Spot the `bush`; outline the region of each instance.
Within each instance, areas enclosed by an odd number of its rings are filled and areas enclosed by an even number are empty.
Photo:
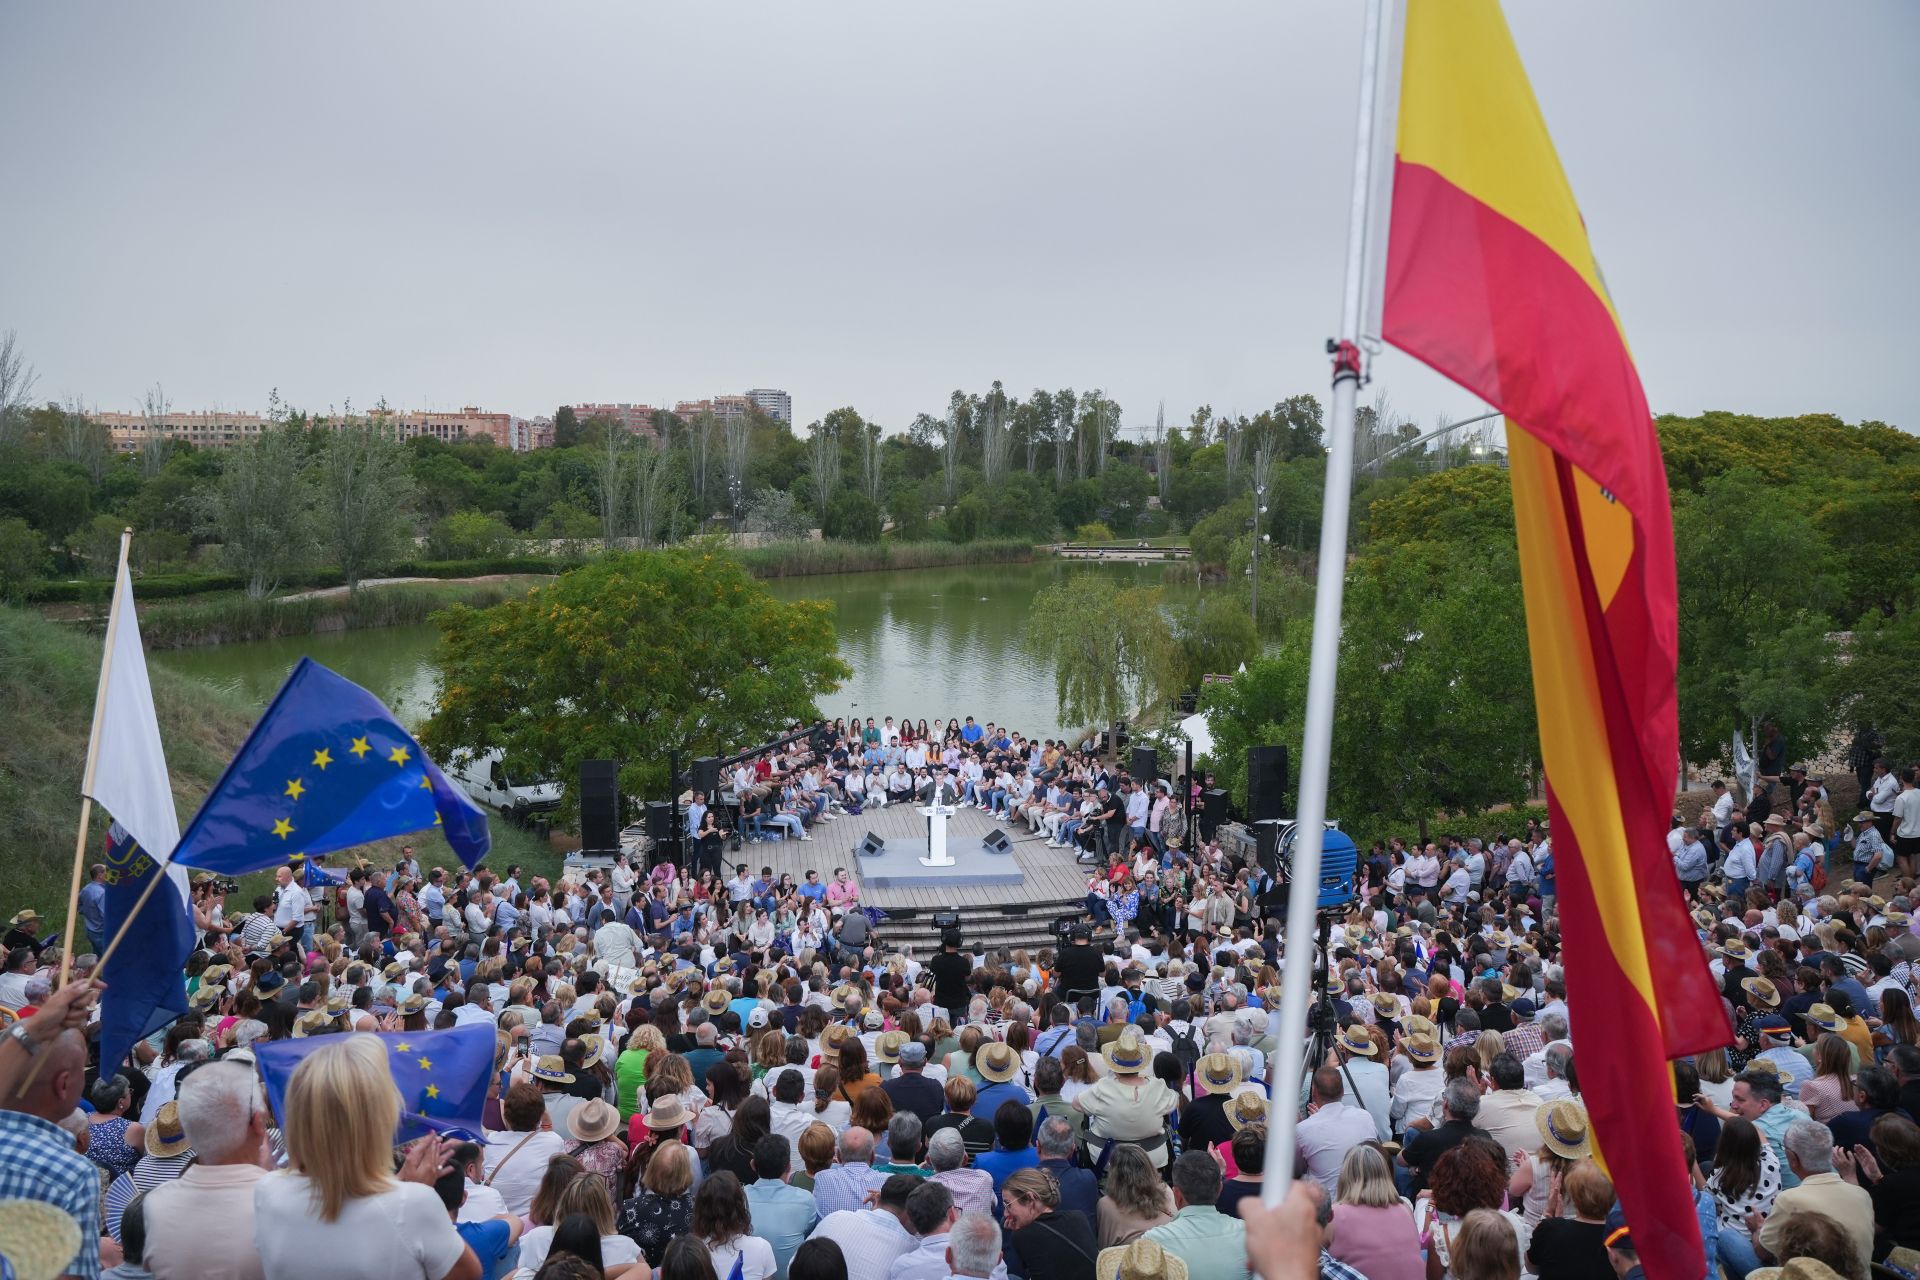
[[[1116,537],[1113,531],[1105,522],[1095,521],[1082,524],[1075,530],[1074,539],[1079,542],[1110,542]]]
[[[512,530],[498,518],[474,511],[462,511],[450,515],[434,523],[428,534],[427,549],[435,559],[450,560],[495,557],[508,545],[513,536]]]
[[[880,507],[864,494],[852,489],[843,489],[829,506],[823,522],[823,535],[830,539],[839,539],[859,543],[878,543],[882,532],[882,519]]]

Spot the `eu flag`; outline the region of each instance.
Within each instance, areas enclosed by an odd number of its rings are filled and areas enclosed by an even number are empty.
[[[383,1044],[395,1085],[401,1096],[402,1116],[396,1143],[410,1141],[431,1132],[463,1131],[475,1141],[483,1140],[483,1112],[495,1057],[496,1033],[489,1024],[474,1023],[439,1031],[379,1033],[346,1033],[374,1038]],[[310,1054],[341,1039],[340,1035],[322,1035],[296,1039],[255,1042],[256,1063],[278,1123],[285,1124],[284,1099],[296,1067]]]
[[[469,869],[486,857],[491,842],[483,811],[449,782],[387,708],[369,692],[303,656],[191,822],[173,854],[173,862],[234,876],[283,864],[295,853],[319,854],[432,827],[442,828],[451,847]]]
[[[106,866],[105,933],[110,940],[127,931],[113,955],[111,973],[100,1003],[100,1059],[104,1074],[110,1075],[138,1041],[179,1019],[188,1009],[183,970],[197,937],[192,915],[183,890],[185,874],[152,857],[116,820],[110,828],[104,860]],[[153,876],[164,877],[140,913],[135,929],[133,912]]]

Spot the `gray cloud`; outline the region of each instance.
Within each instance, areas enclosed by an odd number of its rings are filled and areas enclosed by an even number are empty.
[[[1163,398],[1177,422],[1199,401],[1246,411],[1327,383],[1320,343],[1336,322],[1359,27],[1356,3],[979,3],[957,4],[8,5],[0,9],[0,115],[7,123],[0,328],[17,327],[48,392],[126,409],[156,379],[179,407],[262,407],[273,385],[294,404],[484,405],[532,414],[569,399],[673,400],[762,385],[787,387],[803,420],[849,402],[896,429],[958,387],[1108,386],[1137,426]],[[1778,2],[1673,6],[1630,0],[1606,6],[1510,4],[1510,17],[1658,410],[1830,411],[1920,426],[1913,221],[1920,150],[1920,9],[1898,0],[1825,8]],[[1392,354],[1378,368],[1398,407],[1425,422],[1475,402]]]

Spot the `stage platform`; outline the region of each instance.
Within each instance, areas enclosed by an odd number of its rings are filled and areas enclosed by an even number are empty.
[[[933,910],[960,910],[966,939],[993,945],[1038,946],[1050,941],[1045,925],[1061,916],[1083,916],[1089,869],[1075,864],[1073,850],[1047,848],[1044,836],[1028,835],[1024,824],[1000,824],[978,809],[962,808],[948,819],[948,846],[965,871],[968,858],[987,861],[988,873],[1019,878],[1007,883],[958,883],[916,863],[926,851],[926,820],[913,804],[899,804],[814,825],[811,843],[791,840],[751,845],[727,853],[728,863],[746,862],[755,873],[764,865],[802,881],[808,868],[817,870],[825,883],[838,867],[844,866],[861,882],[861,903],[887,911],[894,919],[881,927],[886,938],[915,942],[917,952],[925,955],[936,936],[929,921]],[[980,840],[994,831],[1002,831],[1014,843],[1011,854],[990,855],[981,851]],[[855,850],[869,830],[889,845],[882,858],[856,858]],[[913,864],[913,883],[893,883],[890,873],[902,859]]]

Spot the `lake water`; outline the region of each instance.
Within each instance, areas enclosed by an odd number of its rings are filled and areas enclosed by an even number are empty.
[[[821,699],[826,718],[864,716],[924,719],[971,714],[1039,737],[1059,736],[1053,669],[1024,650],[1021,641],[1033,598],[1046,585],[1067,573],[1099,572],[1130,583],[1155,584],[1163,580],[1163,565],[1085,565],[1048,560],[1030,564],[815,576],[768,581],[767,588],[779,598],[833,601],[841,653],[854,675],[840,690]],[[424,624],[157,653],[154,662],[229,689],[264,707],[299,657],[307,655],[378,694],[411,726],[426,717],[436,693],[438,673],[433,657],[437,628]],[[1194,589],[1169,587],[1169,595]]]

